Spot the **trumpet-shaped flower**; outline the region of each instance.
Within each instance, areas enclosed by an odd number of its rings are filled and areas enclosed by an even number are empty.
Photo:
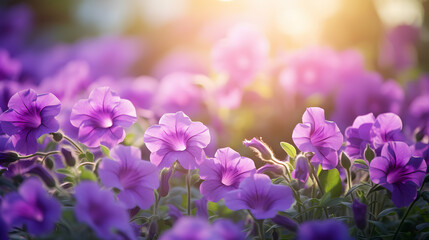
[[[384,113],[377,116],[375,121],[370,133],[372,143],[377,152],[380,152],[385,143],[392,141],[400,141],[404,140],[401,130],[402,130],[402,122],[399,116],[393,113]]]
[[[303,123],[298,124],[293,131],[292,138],[294,142],[301,151],[306,152],[314,152],[314,155],[311,160],[314,165],[321,164],[323,169],[326,170],[332,169],[336,167],[338,163],[338,151],[342,145],[343,137],[337,125],[333,122],[325,120],[324,110],[321,108],[313,107],[307,109],[303,115],[302,119]]]
[[[92,91],[88,99],[79,100],[74,106],[71,113],[70,120],[73,126],[79,128],[78,139],[89,147],[97,147],[101,144],[110,147],[115,145],[122,141],[125,137],[125,133],[124,128],[129,127],[136,122],[136,110],[129,100],[122,99],[114,92],[107,87],[99,87]]]
[[[109,191],[100,189],[96,182],[81,182],[82,183],[75,187],[75,197],[76,199],[75,214],[78,221],[88,224],[99,238],[104,239],[117,239],[120,235],[125,236],[129,239],[136,239],[133,233],[131,226],[128,222],[128,214],[126,210],[123,206],[115,201],[113,193]],[[113,233],[113,229],[121,233]]]
[[[300,225],[297,235],[297,240],[351,240],[347,227],[344,223],[337,220],[327,220],[323,221],[316,221],[306,222]]]
[[[229,192],[238,188],[241,181],[245,178],[255,173],[256,169],[254,163],[251,159],[242,156],[231,148],[223,148],[216,151],[215,158],[207,159],[200,165],[199,170],[200,177],[205,181],[200,186],[201,195],[202,194],[207,197],[208,200],[215,202],[219,201],[222,198]]]
[[[8,105],[9,109],[0,115],[0,122],[2,130],[11,137],[12,143],[15,149],[22,154],[31,154],[37,151],[38,146],[37,139],[44,134],[57,131],[59,127],[58,121],[54,118],[60,113],[61,103],[52,93],[38,94],[33,89],[27,89],[14,94],[9,101]]]
[[[120,192],[117,196],[118,200],[122,202],[128,209],[138,206],[142,209],[147,209],[154,203],[154,196],[153,192],[159,185],[158,172],[156,166],[149,162],[141,159],[141,152],[137,147],[118,145],[110,151],[110,158],[104,158],[101,163],[98,171],[101,181],[105,186],[117,188]]]
[[[347,128],[345,132],[346,142],[346,146],[345,151],[349,157],[355,159],[359,158],[363,158],[365,149],[368,144],[373,147],[370,133],[372,128],[375,121],[375,116],[371,113],[365,115],[359,116],[355,119],[352,126]]]
[[[13,192],[6,195],[2,201],[1,208],[1,214],[4,220],[9,226],[20,227],[25,224],[29,233],[37,235],[48,233],[54,229],[56,223],[59,219],[61,215],[61,206],[57,200],[48,194],[48,193],[37,178],[29,178],[19,188],[18,192]]]
[[[375,183],[381,185],[387,189],[392,193],[392,200],[396,207],[401,207],[406,206],[412,202],[417,196],[417,189],[423,182],[427,168],[426,163],[422,157],[412,157],[411,149],[405,142],[389,142],[384,145],[381,152],[381,156],[373,159],[370,164],[369,172],[371,180]]]
[[[177,160],[186,169],[194,169],[205,158],[204,149],[210,143],[210,134],[208,128],[200,122],[192,122],[190,118],[182,112],[164,114],[161,118],[158,125],[152,126],[146,130],[144,137],[144,141],[147,147],[151,152],[150,161],[160,168],[169,167]]]
[[[277,211],[286,210],[291,206],[294,201],[291,189],[289,187],[282,185],[278,185],[272,184],[270,178],[264,174],[255,174],[246,178],[240,183],[239,188],[228,193],[225,197],[225,205],[232,210],[248,209],[256,219],[273,218],[277,213]]]

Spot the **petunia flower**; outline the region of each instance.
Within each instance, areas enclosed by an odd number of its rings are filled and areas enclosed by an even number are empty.
[[[372,128],[375,121],[375,116],[371,113],[365,115],[359,116],[354,120],[353,125],[347,128],[345,132],[346,144],[345,151],[350,158],[354,159],[363,158],[365,149],[368,144],[373,147],[370,133]]]
[[[329,219],[322,221],[315,221],[305,222],[300,225],[298,231],[296,240],[350,240],[352,239],[349,234],[348,230],[347,225],[337,220]]]
[[[201,163],[205,156],[203,149],[210,143],[210,134],[208,128],[200,122],[192,122],[190,118],[182,112],[180,112],[164,114],[161,118],[158,125],[154,125],[147,129],[144,135],[144,141],[147,147],[151,152],[150,158],[151,162],[158,166],[159,168],[170,167],[177,159],[184,169],[192,169],[196,168],[198,163]]]
[[[141,159],[141,152],[138,148],[130,146],[116,145],[110,152],[110,158],[103,158],[98,169],[98,173],[102,183],[107,187],[117,188],[120,192],[117,196],[118,200],[122,202],[128,209],[138,206],[142,209],[147,209],[154,203],[154,195],[153,191],[158,188],[159,184],[158,173],[157,167],[151,163]]]
[[[277,213],[277,211],[288,210],[294,201],[291,189],[288,186],[272,184],[270,178],[264,174],[255,174],[246,178],[240,183],[239,188],[228,193],[225,197],[225,205],[232,210],[248,209],[256,219],[273,218]]]
[[[298,124],[293,131],[292,138],[294,142],[301,151],[306,152],[314,152],[314,155],[311,160],[316,167],[319,163],[325,171],[336,167],[338,163],[338,151],[342,145],[343,137],[338,127],[334,122],[325,120],[324,109],[316,107],[311,107],[306,110],[302,118],[303,123]]]
[[[89,147],[97,147],[101,145],[112,147],[121,142],[125,137],[125,133],[124,129],[129,127],[136,122],[136,110],[129,100],[122,99],[108,87],[99,87],[92,91],[88,99],[79,100],[74,106],[71,113],[70,120],[73,126],[79,128],[78,139]]]
[[[59,127],[58,121],[54,118],[60,113],[61,103],[52,93],[38,94],[33,89],[28,89],[15,93],[10,99],[8,105],[9,109],[0,115],[0,124],[3,131],[10,136],[14,147],[17,151],[23,154],[31,154],[37,151],[38,148],[37,139],[44,134],[57,131]]]
[[[102,239],[116,239],[120,236],[125,236],[129,239],[136,239],[133,233],[131,226],[128,222],[128,214],[124,206],[116,202],[115,201],[113,193],[106,190],[101,190],[95,182],[84,181],[75,187],[75,196],[76,200],[75,211],[76,219],[81,222],[85,223],[90,226],[97,236]],[[114,230],[121,232],[119,233],[114,233]]]
[[[205,219],[197,217],[191,217],[187,216],[179,219],[170,230],[165,231],[159,238],[161,240],[217,240],[221,239],[224,240],[245,240],[245,234],[239,226],[235,224],[231,221],[226,219],[220,219],[216,220],[212,225]]]
[[[402,132],[402,122],[399,116],[393,113],[384,113],[379,115],[378,115],[374,123],[370,133],[372,143],[376,151],[379,153],[384,144],[390,141],[403,141],[404,139]]]
[[[223,148],[217,150],[214,158],[206,159],[199,167],[199,172],[200,176],[203,181],[200,186],[200,190],[202,195],[206,196],[208,200],[215,202],[219,201],[222,198],[229,192],[238,188],[241,181],[245,178],[255,173],[256,169],[253,160],[242,156],[231,148]]]
[[[230,83],[231,81],[236,86],[242,87],[251,83],[258,72],[263,68],[268,56],[269,44],[265,36],[258,31],[254,26],[245,24],[235,25],[228,33],[227,36],[215,44],[212,50],[212,56],[213,68],[219,72],[228,75]]]
[[[411,148],[406,143],[393,141],[395,142],[389,142],[384,145],[381,151],[381,156],[373,159],[370,164],[369,172],[371,181],[384,187],[392,193],[392,200],[396,207],[404,207],[411,203],[417,197],[417,188],[420,187],[424,179],[427,168],[426,163],[422,157],[412,157]]]
[[[22,183],[17,192],[13,192],[6,195],[2,201],[1,206],[1,215],[7,224],[12,227],[22,227],[24,224],[30,234],[38,235],[48,233],[54,229],[56,223],[59,219],[61,215],[61,205],[54,197],[50,196],[39,180],[36,178],[29,178]]]

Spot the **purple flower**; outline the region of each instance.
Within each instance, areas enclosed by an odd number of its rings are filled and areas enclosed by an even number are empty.
[[[297,228],[298,228],[298,224],[289,218],[281,215],[277,215],[273,218],[271,218],[272,221],[278,225],[279,225],[291,231],[296,232]]]
[[[220,219],[217,220],[211,225],[206,219],[186,216],[179,219],[175,224],[172,229],[166,231],[160,236],[160,240],[220,240],[218,239],[227,240],[245,240],[245,235],[240,228],[230,220]]]
[[[355,199],[353,202],[352,207],[354,219],[356,226],[360,229],[365,229],[367,222],[366,216],[367,206],[359,201],[360,200]]]
[[[102,183],[107,187],[117,188],[120,192],[117,196],[118,200],[122,202],[128,209],[138,206],[142,209],[147,209],[154,203],[154,195],[153,191],[158,188],[159,184],[158,173],[157,167],[151,163],[141,159],[141,152],[137,147],[118,145],[110,151],[110,159],[104,157],[99,167],[98,173]]]
[[[411,155],[416,156],[422,157],[425,161],[428,167],[429,165],[429,144],[427,144],[420,142],[418,142],[412,146],[411,149],[413,154]],[[426,171],[429,172],[429,169]]]
[[[215,202],[219,201],[222,198],[229,192],[238,188],[241,181],[245,178],[255,173],[256,171],[253,160],[242,156],[231,148],[223,148],[216,151],[215,158],[207,159],[200,165],[199,170],[200,177],[205,181],[200,184],[200,190],[202,195],[206,196],[208,200]]]
[[[161,118],[158,125],[154,125],[147,129],[144,136],[144,141],[147,147],[151,152],[150,158],[151,162],[158,166],[159,168],[170,167],[177,159],[184,169],[193,169],[205,158],[204,149],[210,142],[210,134],[208,128],[200,122],[192,122],[189,117],[180,111],[181,112],[164,114]]]
[[[323,169],[326,170],[332,169],[336,167],[338,163],[338,151],[342,145],[343,137],[337,125],[333,122],[325,120],[324,110],[321,108],[313,107],[307,109],[303,115],[302,119],[303,123],[297,125],[293,131],[292,138],[294,142],[301,151],[306,152],[314,152],[315,154],[310,161],[316,166],[321,163]]]
[[[417,193],[417,189],[423,182],[427,168],[426,162],[420,157],[412,157],[412,153],[411,150],[405,142],[389,142],[383,146],[380,157],[376,157],[371,161],[369,171],[370,177],[373,182],[382,186],[389,190],[392,194],[392,200],[396,207],[401,207],[406,206],[412,202],[416,197]]]
[[[371,140],[371,136],[370,133],[372,128],[375,121],[375,116],[371,113],[365,115],[359,116],[355,119],[352,126],[347,128],[345,132],[346,142],[346,146],[345,151],[350,158],[354,159],[363,158],[365,149],[368,144],[370,144],[370,147],[373,147]]]
[[[228,193],[225,197],[225,204],[229,209],[233,210],[248,209],[256,219],[273,218],[277,213],[277,211],[287,210],[291,206],[294,201],[291,189],[289,187],[282,185],[278,185],[272,184],[270,178],[264,174],[255,174],[246,178],[240,183],[239,188]]]
[[[168,205],[169,209],[168,213],[169,217],[175,221],[176,221],[181,218],[183,217],[183,215],[181,211],[175,206],[171,204]]]
[[[268,163],[257,169],[256,173],[264,173],[268,171],[276,175],[281,176],[284,172],[284,168],[282,166],[278,165],[270,164]]]
[[[44,188],[39,180],[35,178],[29,178],[19,188],[18,192],[13,192],[6,195],[2,201],[1,206],[1,214],[4,220],[9,226],[18,227],[25,225],[29,233],[37,235],[48,233],[54,229],[55,224],[59,219],[61,215],[61,206],[55,198],[49,195],[47,191]]]
[[[128,239],[136,239],[134,235],[131,227],[128,223],[128,214],[125,208],[120,204],[115,202],[113,193],[106,190],[101,190],[95,182],[84,181],[75,187],[75,195],[76,201],[75,210],[75,214],[78,221],[88,224],[99,238],[106,239],[117,239],[120,235],[124,235],[128,237]],[[122,233],[115,234],[112,230],[114,229]]]
[[[207,198],[203,196],[201,199],[193,201],[196,207],[196,216],[199,217],[206,219],[208,219],[209,216],[208,211],[208,202]]]
[[[342,222],[335,220],[330,219],[323,221],[316,221],[306,222],[300,225],[297,235],[297,240],[351,240],[348,230],[347,226]]]
[[[234,85],[239,86],[245,86],[251,83],[256,75],[263,67],[268,56],[269,44],[267,40],[254,26],[242,24],[243,25],[237,25],[231,29],[226,37],[215,44],[212,51],[213,68],[217,71],[228,75],[230,82],[234,82]]]
[[[384,113],[377,116],[370,133],[371,139],[373,146],[377,152],[380,152],[385,143],[392,141],[403,141],[404,139],[402,132],[402,122],[399,116],[393,113]]]
[[[19,92],[13,95],[9,101],[8,105],[9,109],[0,115],[0,121],[1,127],[6,134],[10,136],[14,147],[19,152],[23,154],[30,154],[36,152],[38,147],[37,139],[44,134],[57,131],[59,127],[58,121],[54,118],[60,113],[61,103],[52,93],[38,94],[33,89],[27,89]]]
[[[299,182],[304,183],[306,182],[309,176],[309,166],[307,160],[307,158],[303,156],[299,156],[296,161],[296,165],[294,170],[292,172],[292,178],[297,179]]]
[[[425,95],[423,95],[416,98],[412,102],[409,107],[409,114],[408,118],[409,120],[409,124],[413,130],[417,129],[422,133],[428,136],[429,136],[429,103],[428,105],[429,99],[429,94]]]
[[[11,58],[6,50],[2,49],[0,49],[0,81],[7,80],[15,80],[17,77],[21,69],[21,64],[17,61]]]
[[[56,182],[50,171],[48,170],[43,166],[37,163],[37,157],[33,157],[35,158],[27,159],[22,159],[13,163],[8,165],[8,169],[7,170],[4,174],[4,176],[11,178],[15,176],[20,175],[27,177],[26,175],[34,175],[40,177],[41,180],[49,187],[55,187],[56,183]]]
[[[129,100],[122,99],[108,87],[101,87],[93,90],[90,94],[89,98],[80,100],[73,107],[70,118],[72,125],[79,128],[78,139],[89,147],[97,147],[101,145],[112,147],[125,139],[125,133],[124,129],[129,127],[136,122],[136,110]]]

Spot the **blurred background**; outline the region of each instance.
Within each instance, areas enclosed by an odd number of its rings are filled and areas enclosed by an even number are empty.
[[[413,119],[423,117],[409,108],[417,98],[429,94],[429,79],[425,74],[429,67],[429,3],[422,0],[177,0],[70,0],[56,1],[44,0],[32,1],[2,0],[0,6],[0,108],[6,111],[8,99],[14,92],[30,87],[40,92],[53,92],[62,102],[62,130],[72,137],[76,137],[76,131],[70,124],[68,118],[72,106],[79,98],[86,98],[93,87],[108,85],[122,97],[130,99],[138,109],[140,123],[128,132],[126,143],[143,146],[142,135],[146,127],[156,122],[163,113],[182,110],[194,120],[201,121],[211,129],[212,143],[206,154],[212,155],[218,147],[230,146],[245,155],[253,155],[241,144],[245,138],[260,137],[272,147],[280,159],[286,156],[280,148],[279,141],[290,141],[293,128],[299,123],[306,107],[319,106],[325,109],[327,119],[336,121],[343,133],[346,127],[350,126],[356,116],[372,112],[376,115],[385,112],[394,112],[401,115],[408,134],[415,134],[417,127]]]

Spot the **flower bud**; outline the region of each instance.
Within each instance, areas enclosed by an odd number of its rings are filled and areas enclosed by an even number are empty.
[[[208,214],[208,208],[207,203],[208,205],[208,200],[204,197],[200,198],[202,199],[196,200],[195,199],[194,203],[196,207],[196,216],[199,217],[206,219],[208,219],[209,215]]]
[[[367,144],[367,145],[364,152],[365,159],[369,162],[373,159],[374,159],[375,155],[375,154],[374,150],[370,148],[369,144]]]
[[[51,188],[55,187],[56,183],[54,178],[53,177],[45,168],[40,165],[34,165],[31,169],[26,172],[32,174],[36,175],[41,178],[44,183],[50,188]]]
[[[62,141],[63,137],[63,134],[59,132],[53,132],[55,133],[51,133],[52,137],[53,137],[54,141],[58,142]]]
[[[72,153],[69,149],[65,148],[61,148],[61,152],[63,156],[64,160],[66,164],[67,165],[72,167],[73,166],[76,164],[76,160]]]
[[[168,195],[170,186],[169,185],[169,180],[173,172],[173,167],[169,167],[171,168],[165,168],[161,171],[160,180],[159,195],[162,197],[164,197]]]
[[[360,200],[355,199],[352,205],[353,215],[354,213],[354,219],[356,226],[360,229],[365,229],[367,222],[366,215],[367,205],[364,204],[359,201]]]
[[[274,155],[272,151],[269,146],[260,139],[252,138],[251,140],[247,140],[247,139],[243,141],[244,146],[249,147],[256,153],[259,158],[265,161],[266,161],[270,160],[274,158]]]
[[[266,164],[258,169],[257,170],[256,172],[259,173],[264,173],[268,171],[269,171],[277,175],[281,176],[283,174],[284,168],[282,166],[266,163],[268,164]]]
[[[51,170],[54,168],[54,160],[53,162],[52,158],[48,157],[44,160],[44,164],[46,168],[47,167],[50,171]]]
[[[283,227],[295,233],[298,228],[298,224],[289,218],[281,215],[276,215],[275,217],[271,219],[272,221],[278,225]]]
[[[292,173],[292,178],[296,179],[301,182],[304,183],[306,182],[309,176],[309,167],[307,159],[303,156],[299,156],[296,161],[296,166]]]
[[[149,222],[148,235],[147,239],[155,239],[155,238],[158,233],[158,226],[157,219],[158,221],[157,217],[154,217],[150,223]]]
[[[343,153],[342,151],[341,155],[341,159],[340,157],[341,162],[340,162],[343,168],[348,169],[346,170],[350,169],[351,165],[351,162],[349,158],[344,151]]]
[[[19,157],[17,153],[15,152],[0,152],[0,165],[5,166],[9,165],[8,164],[16,161],[19,160]]]

